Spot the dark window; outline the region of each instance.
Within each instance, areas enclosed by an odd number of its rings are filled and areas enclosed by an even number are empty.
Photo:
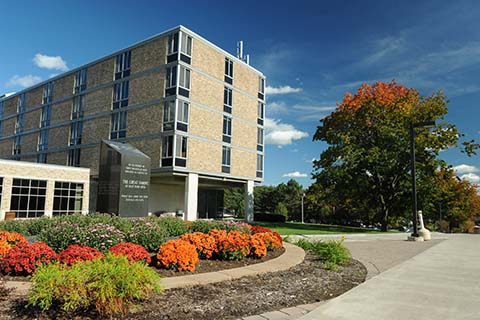
[[[257,131],[257,144],[259,145],[263,145],[264,143],[264,132],[263,128],[258,128]]]
[[[226,142],[230,143],[231,139],[227,139],[227,141],[224,140],[226,140],[225,138],[231,138],[232,132],[232,118],[227,116],[224,116],[223,119],[223,135],[224,137],[223,141]]]
[[[41,107],[43,108],[42,109],[40,125],[41,128],[45,127],[50,126],[51,116],[51,105],[45,105]]]
[[[182,136],[178,135],[176,137],[176,157],[181,158],[187,158],[187,144],[188,140],[186,136]]]
[[[127,113],[128,112],[125,111],[121,112],[116,112],[112,114],[111,121],[111,128],[110,139],[117,139],[124,138],[126,137],[127,117]]]
[[[3,177],[0,177],[0,208],[1,206],[2,195],[3,189]]]
[[[17,218],[32,218],[44,216],[45,208],[46,186],[47,185],[46,181],[40,180],[18,179],[13,179],[13,184],[10,210],[16,213]]]
[[[130,74],[131,58],[131,51],[126,51],[116,56],[115,73],[115,80],[122,79],[120,78],[128,77]]]
[[[70,137],[69,145],[72,146],[81,144],[82,137],[83,131],[83,122],[81,121],[76,121],[71,124]]]
[[[53,100],[54,83],[55,82],[51,81],[44,86],[43,97],[42,103],[44,104],[48,104],[52,102]]]
[[[167,90],[169,88],[175,87],[177,83],[177,66],[173,66],[168,68],[167,67],[166,78],[166,86]]]
[[[231,148],[227,146],[222,146],[222,166],[230,166],[231,164]]]
[[[72,120],[80,118],[84,117],[83,116],[84,111],[85,107],[85,95],[81,95],[74,97],[72,108],[72,113],[71,118]]]
[[[233,61],[227,58],[225,58],[225,76],[231,79],[233,79]]]
[[[68,159],[68,165],[71,166],[76,166],[76,167],[80,166],[80,156],[81,150],[80,148],[77,148],[69,150]]]
[[[183,66],[180,66],[180,79],[179,83],[180,87],[190,90],[190,77],[191,71]]]
[[[61,182],[55,182],[54,197],[53,212],[53,216],[78,213],[82,213],[83,191],[83,184],[79,183]]]
[[[262,172],[263,172],[263,155],[259,154],[257,154],[257,171]]]
[[[258,105],[258,118],[260,119],[264,119],[265,107],[265,105],[263,103],[259,102]]]
[[[179,99],[178,104],[177,121],[188,124],[189,108],[189,103],[181,100],[180,101]]]
[[[225,87],[224,88],[224,106],[230,107],[229,110],[230,110],[229,113],[231,113],[232,103],[232,98],[233,92],[232,94],[232,89]],[[225,112],[225,107],[224,110]]]
[[[174,129],[175,115],[175,100],[171,100],[169,101],[165,101],[164,105],[163,120],[163,130],[166,131],[172,130]]]
[[[168,46],[167,53],[168,55],[173,54],[178,52],[178,38],[179,34],[177,33],[173,33],[175,34],[170,34],[168,40]]]
[[[183,32],[182,32],[181,51],[181,53],[186,55],[191,56],[192,50],[192,37],[191,37],[187,34]]]
[[[113,102],[112,109],[116,109],[128,106],[129,90],[129,81],[122,81],[124,82],[116,83],[114,86],[113,91]]]
[[[162,158],[172,158],[173,156],[173,136],[165,136],[164,138],[163,136],[162,147]]]
[[[73,93],[76,94],[83,92],[86,90],[87,74],[87,68],[79,70],[75,75]]]

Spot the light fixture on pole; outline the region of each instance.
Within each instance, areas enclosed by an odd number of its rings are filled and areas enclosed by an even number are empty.
[[[304,201],[305,193],[303,193],[301,199],[301,221],[303,225],[304,222]]]
[[[416,179],[416,175],[415,142],[415,128],[424,127],[431,127],[435,126],[435,121],[424,121],[426,122],[412,123],[410,125],[410,138],[411,160],[411,164],[412,186],[412,198],[413,202],[412,207],[413,231],[411,235],[413,241],[419,237],[418,232],[418,215],[417,200]]]

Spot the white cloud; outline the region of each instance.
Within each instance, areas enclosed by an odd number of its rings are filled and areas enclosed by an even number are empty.
[[[268,95],[275,95],[282,94],[297,93],[302,91],[302,89],[301,88],[297,88],[291,87],[287,85],[288,86],[273,87],[267,86],[265,89],[265,93]]]
[[[18,86],[25,87],[29,87],[41,81],[41,77],[32,75],[18,76],[20,75],[14,75],[14,76],[10,78],[6,85],[8,87]]]
[[[36,65],[41,68],[49,69],[54,70],[67,71],[68,69],[66,62],[62,57],[58,56],[52,56],[44,55],[40,53],[36,54],[33,60]]]
[[[461,164],[454,167],[453,166],[454,171],[458,174],[466,173],[470,173],[479,172],[480,170],[480,169],[474,166],[469,165],[465,164]]]
[[[272,114],[276,114],[287,113],[288,111],[287,105],[283,102],[270,102],[272,103],[268,103],[266,107],[267,109],[267,113]]]
[[[287,145],[291,144],[293,140],[298,140],[303,138],[308,137],[308,133],[297,129],[291,124],[282,123],[278,120],[266,118],[265,121],[265,141],[267,144],[282,145]]]
[[[471,173],[467,173],[469,174],[465,174],[460,177],[461,179],[469,181],[471,183],[473,183],[478,184],[480,181],[480,176],[476,175],[478,174]]]
[[[17,92],[8,92],[10,93],[5,93],[4,96],[7,97],[8,97],[15,94]]]
[[[283,174],[282,177],[299,178],[304,178],[308,176],[308,175],[304,173],[300,173],[299,171],[294,171],[296,172],[287,173]]]

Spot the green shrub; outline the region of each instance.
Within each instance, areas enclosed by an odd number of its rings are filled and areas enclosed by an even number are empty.
[[[161,218],[152,218],[151,221],[158,225],[164,230],[165,230],[169,238],[170,237],[177,237],[183,234],[188,232],[188,227],[185,221],[181,219],[173,217],[163,217]]]
[[[197,220],[190,222],[189,228],[189,232],[194,233],[192,232],[196,232],[209,233],[209,231],[214,229],[221,230],[226,230],[226,226],[223,222],[219,221],[198,220]]]
[[[11,232],[15,232],[20,233],[25,236],[29,236],[30,234],[28,230],[27,221],[23,220],[7,220],[5,221],[0,221],[0,230],[3,230]]]
[[[166,230],[159,225],[154,223],[149,219],[138,219],[133,222],[133,226],[126,233],[126,241],[140,245],[144,247],[147,251],[152,252],[157,252],[161,245],[161,244],[165,242],[169,236]]]
[[[78,244],[76,241],[78,236],[80,232],[80,228],[77,224],[67,221],[63,221],[59,219],[55,219],[55,221],[47,226],[42,230],[38,236],[39,240],[40,241],[44,242],[51,247],[54,251],[59,252],[65,249],[72,244]]]
[[[311,251],[320,257],[324,261],[326,269],[331,270],[337,270],[339,265],[345,265],[350,261],[351,257],[350,251],[344,246],[342,240],[338,241],[318,241],[310,242],[302,239],[295,243],[305,250]]]
[[[29,234],[29,235],[34,236],[38,236],[41,232],[43,230],[47,227],[54,222],[54,220],[50,218],[46,217],[40,217],[42,218],[32,219],[25,221]]]
[[[157,273],[141,262],[131,264],[126,257],[113,255],[108,253],[104,259],[99,259],[77,263],[70,267],[58,264],[49,265],[40,267],[31,279],[33,284],[28,297],[29,305],[38,307],[43,311],[50,309],[54,305],[59,305],[63,311],[70,312],[89,307],[93,304],[99,314],[104,315],[126,314],[131,307],[138,301],[148,299],[152,293],[161,291],[159,284],[160,278]]]

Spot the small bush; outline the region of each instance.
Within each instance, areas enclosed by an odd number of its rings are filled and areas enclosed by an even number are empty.
[[[272,233],[279,241],[282,245],[283,241],[282,238],[278,232],[274,231],[273,231],[269,228],[264,227],[260,226],[255,226],[251,227],[251,232],[252,234],[263,233]]]
[[[253,235],[257,236],[263,240],[268,251],[273,251],[278,249],[282,247],[284,245],[280,236],[274,232],[265,232],[263,233],[257,233]]]
[[[28,230],[27,221],[21,220],[7,220],[5,221],[0,221],[0,230],[2,230],[11,232],[15,232],[25,235],[23,236],[28,236],[30,235]]]
[[[137,244],[129,243],[121,243],[109,248],[109,252],[115,255],[119,255],[126,256],[131,263],[142,261],[148,265],[151,263],[151,258],[149,254],[146,249],[142,246]]]
[[[37,236],[46,228],[55,221],[53,219],[46,217],[40,217],[42,218],[31,219],[25,222],[28,232],[29,235],[33,236]]]
[[[225,230],[226,228],[225,224],[223,222],[219,221],[199,220],[194,220],[196,221],[192,221],[189,225],[189,231],[193,233],[194,232],[208,233],[209,231],[214,229],[221,230]]]
[[[120,314],[126,314],[137,301],[148,299],[153,292],[160,292],[159,279],[158,274],[143,263],[130,263],[126,257],[107,254],[104,259],[80,262],[69,268],[56,264],[40,267],[32,278],[33,285],[29,293],[29,305],[38,307],[44,311],[49,309],[54,305],[59,305],[66,312],[79,310],[94,305],[99,314],[111,316]]]
[[[134,221],[132,227],[126,233],[126,241],[133,243],[143,246],[146,250],[150,252],[157,252],[162,243],[164,243],[169,236],[166,230],[159,225],[154,223],[148,219],[139,219]]]
[[[58,259],[61,262],[68,265],[72,265],[80,261],[86,261],[93,260],[99,258],[103,258],[103,253],[96,249],[87,246],[75,245],[71,245],[68,247],[59,254]]]
[[[184,220],[178,218],[172,217],[161,217],[163,218],[154,219],[152,220],[164,230],[166,231],[168,237],[177,237],[187,232],[188,232],[188,227]]]
[[[45,229],[41,231],[38,237],[40,241],[42,241],[49,245],[52,249],[58,252],[62,251],[72,244],[78,244],[77,239],[79,235],[80,231],[80,225],[67,221],[61,221],[60,219],[55,221],[51,224],[46,226]]]
[[[179,271],[187,270],[185,271],[194,271],[199,259],[197,251],[194,245],[189,242],[184,240],[179,239],[177,240],[171,240],[163,244],[160,248],[157,254],[158,266]]]
[[[253,234],[251,231],[252,226],[250,224],[243,222],[231,220],[225,220],[227,221],[223,221],[223,223],[227,232],[230,231],[239,231],[243,233],[252,234]]]
[[[97,223],[95,224],[81,228],[76,240],[78,244],[95,248],[102,252],[107,252],[109,248],[117,244],[121,243],[125,241],[125,237],[124,233],[112,226],[107,224],[101,223]]]
[[[218,255],[223,260],[240,260],[242,259],[250,254],[250,238],[251,236],[247,234],[243,234],[238,231],[232,231],[227,233],[223,241],[217,241]]]
[[[2,268],[4,273],[15,275],[28,275],[33,273],[38,266],[51,263],[57,260],[57,255],[49,246],[42,242],[36,242],[32,244],[20,243],[9,251],[2,261]]]
[[[351,255],[348,249],[344,246],[342,240],[338,241],[319,241],[311,242],[304,240],[300,240],[295,244],[306,250],[311,251],[320,257],[325,263],[326,269],[331,270],[337,270],[339,265],[344,265],[348,263],[351,259]]]
[[[195,232],[193,233],[185,234],[180,237],[180,239],[190,242],[191,244],[195,246],[200,259],[211,259],[214,254],[217,250],[217,245],[214,237],[208,234],[203,233],[199,232]]]
[[[267,248],[265,242],[263,238],[263,234],[259,233],[252,236],[251,235],[250,252],[250,256],[257,258],[260,258],[267,255]]]

